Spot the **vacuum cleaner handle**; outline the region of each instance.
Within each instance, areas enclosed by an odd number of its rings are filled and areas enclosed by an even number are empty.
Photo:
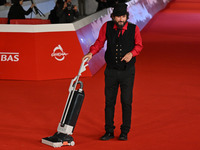
[[[77,76],[73,79],[71,81],[69,88],[69,92],[70,92],[75,89],[78,82],[79,78],[81,75],[81,73],[85,71],[87,66],[88,66],[88,64],[84,64],[87,62],[88,58],[87,58],[83,60],[81,65]]]
[[[88,58],[87,58],[83,60],[81,66],[79,70],[78,76],[81,76],[81,73],[85,71],[87,66],[88,66],[88,64],[84,64],[87,62]]]

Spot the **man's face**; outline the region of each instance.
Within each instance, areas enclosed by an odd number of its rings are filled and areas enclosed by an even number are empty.
[[[114,21],[119,28],[122,28],[125,24],[127,21],[127,15],[124,15],[120,16],[114,16],[113,20],[114,18]]]
[[[23,4],[23,0],[20,0],[19,3],[21,6]]]

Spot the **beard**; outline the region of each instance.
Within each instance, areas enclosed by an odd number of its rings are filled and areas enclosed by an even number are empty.
[[[124,21],[121,21],[117,22],[114,20],[113,20],[116,25],[117,25],[118,29],[122,29],[123,28],[127,21],[128,20]]]

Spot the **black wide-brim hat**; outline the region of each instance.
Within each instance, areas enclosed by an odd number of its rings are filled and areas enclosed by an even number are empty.
[[[114,8],[113,12],[113,16],[122,16],[127,14],[128,13],[127,10],[127,4],[123,3],[119,3],[115,5]]]

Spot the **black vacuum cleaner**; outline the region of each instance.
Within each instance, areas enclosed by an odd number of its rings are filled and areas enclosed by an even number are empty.
[[[88,61],[87,60],[86,58],[82,63],[77,76],[73,79],[71,81],[69,89],[69,93],[64,110],[62,116],[61,120],[58,126],[57,131],[53,136],[46,137],[42,139],[42,143],[56,148],[56,147],[67,146],[74,146],[75,144],[74,140],[72,136],[74,130],[79,114],[84,98],[85,95],[83,89],[83,83],[80,81],[79,80],[80,75],[81,77],[81,73],[85,71],[88,64],[84,64]],[[77,86],[79,84],[80,86],[77,90]]]

